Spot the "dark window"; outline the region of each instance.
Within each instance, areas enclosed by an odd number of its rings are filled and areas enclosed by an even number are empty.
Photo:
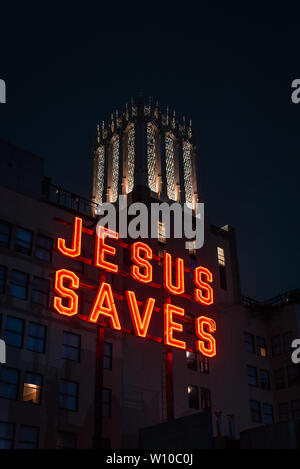
[[[268,370],[260,369],[259,376],[260,374],[260,387],[265,390],[270,390],[271,388],[270,379],[270,375]]]
[[[251,418],[252,422],[259,423],[263,422],[262,421],[261,411],[261,407],[260,402],[259,402],[255,400],[250,400],[250,406]]]
[[[278,390],[283,389],[286,387],[285,370],[284,368],[281,368],[274,371],[275,387]]]
[[[15,317],[9,316],[8,315],[6,323],[5,338],[5,340],[6,344],[12,346],[20,348],[22,348],[23,344],[24,326],[24,320]]]
[[[52,260],[52,239],[46,236],[42,235],[37,235],[36,245],[35,252],[35,257],[39,259],[47,262],[51,262]]]
[[[0,370],[0,397],[8,399],[17,400],[20,371],[15,369],[6,367],[2,367]]]
[[[194,409],[199,409],[199,391],[198,386],[189,385],[188,388],[188,400],[189,408]]]
[[[211,392],[210,390],[205,388],[201,388],[201,409],[211,410]]]
[[[296,365],[292,365],[287,367],[287,378],[288,386],[294,386],[298,384],[299,380],[298,373],[298,369]]]
[[[283,335],[283,350],[286,354],[287,353],[291,352],[292,348],[291,345],[293,341],[293,334],[292,332],[288,332]]]
[[[199,368],[201,373],[205,374],[209,374],[209,359],[207,358],[208,357],[200,356],[199,361]]]
[[[69,360],[79,362],[80,360],[81,337],[82,336],[75,334],[64,331],[63,334],[63,340],[61,357]]]
[[[222,289],[226,291],[227,289],[226,271],[226,267],[221,265],[219,265],[220,283],[221,290]]]
[[[49,304],[49,281],[45,279],[37,277],[34,277],[33,281],[31,297],[31,302],[46,306]]]
[[[0,294],[5,293],[6,278],[7,274],[7,270],[6,266],[0,266]]]
[[[300,420],[300,399],[296,399],[298,400],[294,400],[291,402],[291,406],[292,418],[296,420]]]
[[[247,370],[248,384],[249,386],[253,386],[257,387],[258,385],[258,375],[257,370],[256,368],[251,366],[247,366]]]
[[[44,353],[45,351],[46,337],[46,326],[39,324],[30,322],[29,327],[27,342],[27,348],[28,350],[40,353]]]
[[[68,410],[77,411],[78,407],[78,383],[70,381],[65,380],[61,380],[60,383],[59,402],[60,408]]]
[[[191,255],[190,256],[190,271],[191,269],[190,277],[193,278],[194,276],[194,270],[197,266],[197,260],[195,254]]]
[[[11,232],[11,226],[9,223],[2,221],[0,221],[0,246],[8,247],[10,246]]]
[[[104,352],[103,363],[104,369],[108,370],[112,370],[112,344],[107,342],[104,342]]]
[[[21,425],[20,427],[19,442],[19,449],[37,449],[38,447],[39,433],[39,428],[37,427]]]
[[[109,438],[102,438],[101,441],[101,449],[111,449],[111,442]]]
[[[10,296],[25,300],[27,299],[28,289],[28,278],[29,278],[28,274],[16,270],[12,270],[11,274],[10,287]]]
[[[112,393],[111,389],[105,388],[103,388],[102,397],[102,416],[105,417],[111,417],[112,401]]]
[[[289,407],[289,403],[287,402],[283,403],[281,403],[278,405],[278,409],[279,421],[288,421],[290,416]]]
[[[257,351],[258,355],[262,357],[266,357],[267,355],[267,351],[266,342],[265,338],[260,337],[256,337],[256,343]]]
[[[263,403],[262,407],[263,409],[263,423],[266,424],[270,425],[274,423],[273,412],[273,407],[271,404]]]
[[[281,355],[282,351],[281,336],[274,336],[271,338],[272,354],[273,357]]]
[[[18,227],[16,230],[15,250],[22,253],[27,255],[31,255],[32,249],[32,240],[33,236],[31,231],[23,229]]]
[[[14,439],[15,428],[14,424],[5,422],[0,422],[0,450],[5,449],[13,449]]]
[[[194,371],[197,371],[197,357],[196,353],[188,351],[186,352],[187,368]]]
[[[56,442],[56,449],[76,449],[77,443],[77,436],[75,433],[67,432],[58,432]]]
[[[42,375],[30,372],[25,372],[24,376],[23,397],[23,401],[26,402],[30,402],[34,404],[40,404],[42,387],[42,383],[43,379]]]
[[[255,353],[255,342],[254,335],[253,335],[249,333],[244,333],[244,337],[245,351],[249,353]]]

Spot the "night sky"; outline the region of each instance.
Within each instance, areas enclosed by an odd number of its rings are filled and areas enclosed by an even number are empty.
[[[80,8],[73,3],[54,9],[53,4],[22,2],[5,7],[1,3],[0,52],[0,77],[7,82],[7,104],[0,106],[0,137],[45,158],[45,174],[51,176],[53,182],[89,198],[90,159],[97,122],[108,119],[112,110],[122,110],[125,103],[142,91],[145,98],[151,95],[162,104],[193,119],[201,167],[204,199],[212,223],[219,225],[230,224],[236,227],[243,294],[264,300],[287,290],[299,287],[300,248],[299,189],[300,104],[296,105],[291,102],[291,81],[300,77],[299,24],[300,7],[288,3],[250,6],[211,2],[201,2],[201,6],[188,2],[140,2],[138,7],[133,2],[113,3],[111,7],[82,1]]]

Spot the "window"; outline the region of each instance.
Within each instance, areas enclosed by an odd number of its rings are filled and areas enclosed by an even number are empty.
[[[278,408],[279,421],[288,421],[289,419],[290,414],[289,411],[289,405],[286,401],[285,403],[279,403]]]
[[[0,450],[5,449],[11,449],[13,448],[14,438],[15,428],[14,424],[5,422],[0,422]]]
[[[260,387],[265,390],[270,390],[271,388],[270,380],[270,376],[269,371],[262,369],[261,368],[259,373],[260,375]]]
[[[286,386],[285,373],[285,369],[283,368],[281,368],[274,371],[275,387],[277,390],[284,389]]]
[[[260,402],[259,402],[255,400],[250,400],[250,406],[251,418],[252,422],[259,423],[263,422],[262,421],[261,411],[261,407]]]
[[[41,397],[42,383],[43,378],[42,375],[34,373],[29,372],[25,372],[24,376],[23,397],[23,401],[26,402],[31,402],[34,404],[40,404]]]
[[[273,412],[273,407],[271,404],[263,403],[262,407],[263,409],[263,423],[269,425],[273,424],[274,423]]]
[[[209,359],[207,357],[201,356],[200,355],[199,362],[199,368],[201,373],[205,374],[209,374]]]
[[[225,258],[224,249],[220,247],[217,247],[218,260],[218,264],[225,267],[226,265]]]
[[[300,420],[300,399],[296,399],[298,400],[293,400],[291,403],[292,418],[296,420]]]
[[[294,337],[292,332],[288,332],[283,335],[283,351],[286,353],[290,353],[292,349],[291,345],[293,341]]]
[[[35,252],[35,257],[43,261],[47,262],[51,262],[52,260],[52,238],[42,235],[37,235],[36,245]]]
[[[11,226],[9,223],[2,221],[0,221],[0,246],[8,247],[10,246],[11,232]]]
[[[76,449],[77,443],[77,436],[75,433],[67,432],[58,432],[56,442],[56,449]]]
[[[194,274],[194,270],[197,266],[197,260],[195,255],[191,255],[191,253],[189,257],[190,263],[190,269],[191,271],[190,276],[193,280]]]
[[[111,389],[105,388],[103,388],[102,397],[102,416],[105,417],[111,417],[112,397],[112,393]]]
[[[244,333],[244,337],[245,351],[251,353],[255,353],[255,344],[254,335],[253,335],[249,333]]]
[[[34,352],[43,353],[45,352],[46,338],[46,326],[39,324],[30,322],[29,327],[27,342],[27,350],[34,351]]]
[[[205,388],[201,388],[201,409],[210,410],[211,408],[211,392],[210,390]]]
[[[7,274],[7,270],[6,266],[0,266],[0,294],[5,293],[6,278]]]
[[[27,299],[28,289],[28,278],[29,278],[28,274],[16,270],[12,270],[11,274],[10,287],[10,296],[25,300]]]
[[[257,370],[256,368],[251,366],[247,366],[247,367],[248,385],[257,387],[258,385],[258,377]]]
[[[20,429],[19,438],[19,444],[18,448],[21,449],[37,449],[38,447],[39,433],[39,428],[37,427],[21,425]]]
[[[112,370],[112,344],[107,342],[104,342],[104,348],[103,365],[104,369],[108,370]]]
[[[267,351],[266,342],[265,338],[260,337],[256,337],[256,343],[257,351],[258,355],[262,357],[266,357],[267,355]]]
[[[59,402],[60,408],[68,410],[77,411],[78,405],[78,383],[70,381],[65,380],[61,380],[60,383]]]
[[[165,244],[166,242],[166,227],[165,223],[161,222],[158,222],[158,241],[161,243]]]
[[[226,292],[227,288],[226,272],[226,268],[225,267],[220,265],[219,267],[220,281],[220,285],[221,289],[225,290]]]
[[[6,367],[2,367],[0,370],[0,397],[13,400],[17,400],[19,381],[20,371],[15,369]]]
[[[282,353],[281,340],[281,336],[274,336],[271,338],[272,354],[273,357],[278,356]]]
[[[291,365],[287,367],[287,378],[288,386],[292,386],[297,385],[299,381],[298,374],[298,370],[296,365]]]
[[[76,334],[70,333],[65,331],[64,333],[63,331],[63,340],[61,357],[69,360],[79,362],[80,360],[81,337],[81,336]]]
[[[196,353],[188,351],[186,351],[187,367],[189,369],[195,371],[197,371],[197,357]]]
[[[5,340],[6,344],[12,346],[20,348],[22,348],[23,344],[24,326],[24,320],[15,317],[9,316],[8,315],[6,323],[5,338]]]
[[[45,279],[37,277],[34,277],[33,281],[31,297],[31,301],[38,304],[42,305],[47,306],[49,302],[49,281]]]
[[[199,393],[198,386],[189,385],[188,388],[188,398],[189,408],[194,409],[199,409]]]
[[[27,255],[31,255],[32,249],[32,240],[33,236],[31,231],[18,227],[16,230],[15,250],[22,253]]]

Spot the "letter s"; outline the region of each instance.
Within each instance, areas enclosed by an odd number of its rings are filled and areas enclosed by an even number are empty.
[[[299,364],[300,362],[300,339],[297,339],[292,342],[292,348],[294,348],[296,349],[292,354],[291,358],[293,363],[295,364]]]
[[[295,79],[292,83],[291,87],[294,88],[296,88],[293,92],[291,96],[292,101],[294,104],[298,104],[300,101],[300,79]]]

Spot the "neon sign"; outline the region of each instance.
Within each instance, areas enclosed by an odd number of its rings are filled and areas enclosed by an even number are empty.
[[[94,266],[102,272],[101,280],[98,287],[89,286],[81,282],[77,274],[68,269],[61,269],[55,272],[53,308],[61,315],[71,317],[80,317],[79,310],[79,298],[78,291],[82,288],[97,290],[91,310],[88,316],[83,318],[88,322],[156,341],[181,350],[195,350],[203,355],[211,358],[216,355],[216,340],[214,336],[216,329],[216,324],[214,320],[202,315],[194,319],[187,315],[184,308],[173,304],[172,294],[176,298],[181,296],[204,306],[213,305],[213,275],[207,268],[200,266],[194,269],[193,276],[195,288],[192,297],[185,292],[185,271],[184,260],[180,258],[174,259],[170,253],[165,252],[163,262],[163,286],[153,282],[153,268],[151,261],[160,259],[147,244],[138,241],[129,246],[119,240],[118,233],[103,227],[98,227],[97,233],[83,226],[82,218],[75,217],[72,229],[72,244],[68,247],[65,239],[57,238],[57,252],[62,255]],[[130,289],[126,290],[124,295],[118,295],[114,293],[112,287],[105,279],[105,272],[116,275],[127,276],[139,283],[164,290],[166,298],[162,309],[157,306],[155,298],[149,297],[144,303],[138,300],[135,292]],[[131,251],[131,260],[130,273],[123,272],[113,260],[119,245]],[[81,257],[82,249],[82,232],[96,237],[94,261]],[[160,338],[148,335],[149,327],[155,310],[163,313],[164,337]],[[115,299],[124,300],[127,306],[134,332],[123,327],[120,320]],[[195,348],[190,349],[182,338],[184,328],[183,323],[193,323],[195,334]]]

